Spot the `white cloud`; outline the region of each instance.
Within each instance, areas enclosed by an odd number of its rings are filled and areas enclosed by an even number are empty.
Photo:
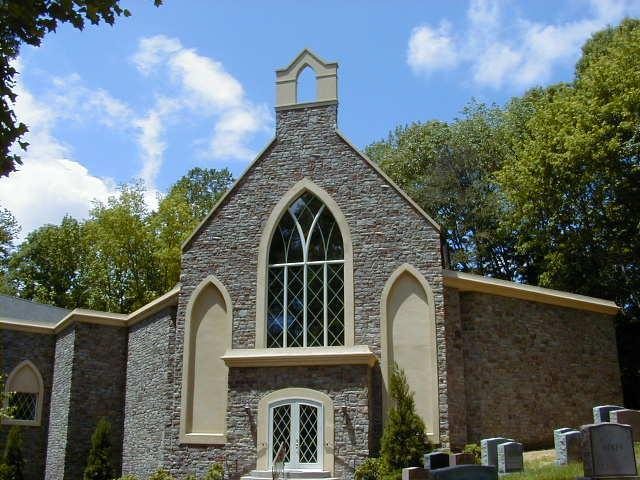
[[[410,67],[416,72],[421,72],[428,73],[434,70],[443,70],[455,67],[458,62],[458,53],[454,44],[454,40],[450,34],[450,25],[444,21],[437,29],[424,25],[414,28],[410,37],[407,55],[407,61]]]
[[[481,86],[496,88],[507,86],[519,89],[547,82],[558,65],[575,62],[579,58],[581,45],[596,31],[621,20],[624,16],[640,13],[640,3],[629,0],[592,0],[588,5],[581,19],[550,24],[528,20],[507,9],[507,3],[499,0],[472,0],[467,11],[465,29],[455,33],[444,20],[436,30],[426,25],[415,28],[409,37],[407,61],[413,72],[425,74],[440,70],[448,70],[461,65],[471,69],[473,82]]]
[[[82,164],[72,159],[71,149],[53,136],[51,129],[59,117],[55,109],[36,100],[30,92],[19,82],[16,88],[18,96],[15,106],[17,117],[28,124],[30,130],[26,137],[30,145],[28,150],[23,156],[24,165],[8,177],[0,178],[0,204],[10,210],[16,217],[22,227],[21,234],[23,238],[32,230],[46,223],[58,223],[66,213],[79,218],[87,217],[93,199],[104,201],[107,197],[115,192],[115,186],[113,181],[92,175]]]
[[[196,143],[208,145],[208,149],[200,154],[206,157],[234,160],[247,160],[256,154],[246,144],[257,133],[271,128],[272,120],[271,116],[263,105],[255,105],[247,99],[242,85],[218,62],[182,45],[178,39],[158,35],[141,39],[132,60],[138,70],[145,75],[166,75],[175,89],[169,103],[166,96],[160,96],[153,107],[134,124],[141,130],[138,138],[142,153],[143,166],[139,175],[149,183],[153,182],[162,164],[166,143],[164,139],[167,122],[173,121],[186,110],[189,115],[197,114],[214,122],[213,135],[209,141]]]

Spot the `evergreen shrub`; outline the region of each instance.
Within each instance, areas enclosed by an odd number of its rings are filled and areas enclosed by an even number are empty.
[[[22,452],[23,443],[22,434],[19,426],[12,426],[9,431],[2,461],[3,466],[0,472],[2,480],[23,480],[24,478],[23,474],[24,460]]]
[[[110,480],[114,478],[114,469],[112,463],[111,427],[111,425],[107,419],[101,418],[98,422],[91,438],[91,445],[84,474],[84,480]]]
[[[205,475],[203,480],[224,480],[224,470],[222,465],[216,462],[212,464]]]

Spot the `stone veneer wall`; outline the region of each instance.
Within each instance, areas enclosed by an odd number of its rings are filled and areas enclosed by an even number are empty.
[[[141,478],[146,478],[162,465],[163,435],[169,412],[171,394],[169,380],[169,363],[170,343],[174,327],[175,307],[169,307],[130,327],[128,339],[127,375],[125,393],[123,451],[122,470],[123,474],[133,474]]]
[[[173,414],[168,433],[168,456],[177,457],[180,449],[196,459],[196,449],[179,446],[178,441],[184,327],[186,304],[195,287],[210,274],[214,274],[228,289],[233,305],[233,348],[251,348],[255,346],[257,261],[260,238],[268,218],[279,199],[298,181],[306,177],[327,191],[340,207],[349,224],[353,245],[355,324],[355,343],[368,345],[380,356],[380,299],[385,282],[402,263],[410,263],[426,277],[434,292],[438,358],[441,436],[444,443],[448,443],[448,411],[442,267],[439,233],[344,141],[336,134],[337,105],[327,105],[277,111],[276,140],[250,169],[212,217],[186,248],[182,256],[181,289],[177,316],[174,366]],[[211,447],[203,450],[202,459],[220,454]],[[288,386],[296,385],[301,379],[291,373]],[[233,446],[229,444],[226,454],[234,456]]]
[[[17,365],[25,360],[30,360],[38,369],[43,378],[44,390],[41,426],[25,426],[21,427],[24,445],[30,447],[23,450],[25,458],[24,474],[25,480],[41,480],[43,476],[46,453],[47,434],[49,421],[49,408],[53,371],[53,364],[55,345],[55,339],[53,335],[7,330],[3,330],[0,334],[1,338],[1,370],[6,378]],[[1,425],[0,430],[0,452],[4,451],[5,444],[10,425]]]
[[[57,335],[55,346],[54,366],[50,412],[45,473],[45,480],[59,480],[65,478],[66,453],[68,429],[70,417],[71,393],[76,331],[75,324]]]
[[[110,421],[112,429],[113,461],[117,473],[121,470],[124,392],[127,332],[125,328],[80,323],[76,323],[58,335],[56,346],[47,460],[45,475],[46,480],[81,479],[90,446],[90,438],[99,419],[105,417]]]
[[[466,392],[464,362],[464,347],[463,328],[460,316],[460,297],[457,290],[445,286],[444,293],[447,347],[447,383],[448,391],[450,446],[454,449],[462,449],[467,442],[467,431]]]
[[[592,422],[592,407],[601,404],[621,404],[622,395],[613,317],[601,314],[510,298],[479,293],[461,292],[460,297],[460,311],[463,329],[468,441],[477,442],[482,438],[501,436],[513,438],[529,447],[548,447],[553,445],[553,429],[563,427],[575,427]]]

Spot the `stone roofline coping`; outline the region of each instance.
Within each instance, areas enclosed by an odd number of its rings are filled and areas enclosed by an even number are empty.
[[[281,111],[293,110],[311,108],[325,106],[334,105],[338,105],[338,100],[325,100],[323,101],[317,101],[307,102],[295,103],[284,105],[276,106],[275,109],[276,112]]]
[[[619,313],[620,309],[614,302],[604,299],[581,295],[558,290],[523,284],[510,281],[491,278],[478,275],[444,269],[443,273],[445,286],[451,287],[461,291],[467,291],[483,293],[526,300],[558,306],[612,315]]]
[[[266,367],[289,366],[325,366],[348,365],[365,365],[372,366],[376,364],[377,358],[367,345],[363,345],[349,346],[312,347],[239,349],[228,349],[221,358],[228,367]]]
[[[177,305],[180,286],[179,284],[171,290],[140,308],[129,314],[123,314],[106,312],[77,308],[73,310],[65,317],[56,324],[46,325],[5,317],[0,317],[0,329],[4,329],[22,331],[45,334],[57,334],[76,322],[121,327],[129,327],[141,321],[168,306]]]
[[[422,216],[440,233],[441,229],[440,225],[431,217],[405,192],[374,162],[370,159],[354,145],[348,139],[339,129],[335,128],[335,132],[342,141],[343,141],[375,171],[393,188]],[[229,189],[218,201],[211,210],[182,244],[181,249],[183,251],[188,247],[194,238],[208,222],[230,195],[238,187],[242,180],[254,166],[277,140],[275,135],[237,179]],[[308,108],[312,103],[294,105],[292,108]],[[323,102],[313,102],[317,105]]]

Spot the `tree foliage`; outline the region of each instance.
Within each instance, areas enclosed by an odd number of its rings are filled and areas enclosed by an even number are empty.
[[[407,467],[422,466],[423,455],[428,448],[424,423],[415,410],[414,394],[410,390],[405,373],[395,364],[390,379],[390,394],[392,403],[385,426],[381,442],[380,460],[382,470],[390,474]]]
[[[0,2],[0,176],[6,176],[17,168],[22,162],[19,155],[10,149],[15,142],[24,150],[28,145],[23,138],[28,129],[24,123],[18,121],[13,110],[16,95],[14,91],[16,70],[13,61],[18,57],[21,45],[39,46],[46,34],[56,31],[60,24],[71,24],[75,29],[83,30],[87,22],[96,26],[102,22],[113,25],[117,17],[130,15],[130,11],[120,6],[119,0],[8,0]],[[163,0],[153,0],[156,6],[160,6]]]
[[[3,468],[2,469],[3,480],[23,480],[24,476],[23,474],[24,460],[22,449],[23,449],[23,442],[21,428],[15,425],[10,428],[7,438],[2,461]]]
[[[145,304],[171,288],[179,281],[181,247],[182,243],[231,184],[232,178],[228,170],[194,168],[172,186],[155,211],[149,210],[144,201],[146,192],[143,184],[135,183],[121,186],[118,193],[103,202],[96,202],[87,220],[80,221],[66,215],[59,225],[46,225],[30,233],[22,244],[9,255],[7,279],[10,290],[21,297],[72,309],[78,307],[127,313]]]
[[[107,419],[101,418],[98,422],[91,438],[91,447],[88,456],[83,478],[85,480],[110,480],[114,478],[114,468],[112,462],[111,425]]]

